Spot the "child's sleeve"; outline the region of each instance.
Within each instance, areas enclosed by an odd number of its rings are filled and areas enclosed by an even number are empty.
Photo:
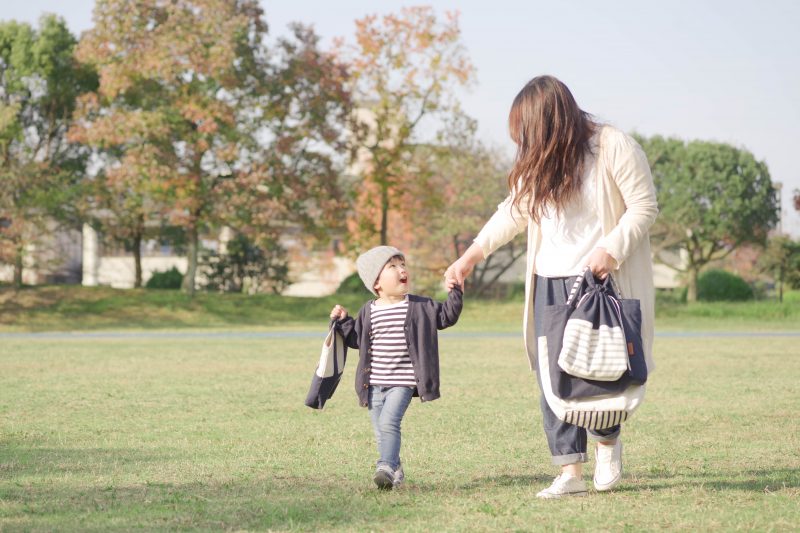
[[[451,289],[445,302],[441,303],[436,302],[437,310],[437,329],[441,330],[456,324],[462,310],[463,304],[463,292],[460,286],[456,286]]]
[[[336,326],[341,333],[344,340],[345,345],[356,350],[359,347],[358,336],[360,317],[360,313],[358,319],[353,319],[350,315],[336,322]]]

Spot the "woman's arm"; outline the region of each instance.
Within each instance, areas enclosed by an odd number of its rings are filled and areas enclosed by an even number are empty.
[[[464,281],[471,273],[476,265],[496,250],[511,240],[527,227],[529,216],[513,204],[513,199],[510,194],[498,207],[494,214],[481,230],[471,245],[460,258],[450,265],[445,274],[445,278],[455,278],[460,286],[464,287]]]
[[[602,248],[615,259],[617,268],[643,240],[647,238],[649,229],[655,221],[658,211],[655,188],[646,155],[635,140],[620,132],[614,141],[609,156],[609,170],[625,204],[625,211],[614,229],[598,243],[598,248]]]

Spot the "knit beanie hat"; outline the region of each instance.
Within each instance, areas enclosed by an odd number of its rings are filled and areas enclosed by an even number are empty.
[[[378,295],[374,288],[374,286],[383,268],[390,259],[395,256],[399,256],[404,258],[404,254],[396,248],[391,246],[379,246],[369,250],[358,257],[356,261],[356,265],[359,276],[367,289],[376,296]]]

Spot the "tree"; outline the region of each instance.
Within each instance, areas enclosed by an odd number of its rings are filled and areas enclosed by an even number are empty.
[[[53,16],[45,16],[40,19],[38,32],[28,24],[13,22],[0,23],[0,220],[0,253],[14,264],[14,285],[21,286],[25,252],[29,244],[36,243],[51,220],[75,225],[80,217],[83,175],[89,152],[83,146],[67,141],[66,132],[74,112],[76,96],[97,86],[97,77],[91,69],[78,64],[72,57],[76,42],[63,20]]]
[[[101,147],[114,147],[119,153],[119,164],[107,170],[108,179],[121,188],[142,188],[153,195],[167,211],[171,221],[183,227],[187,235],[188,265],[182,288],[190,294],[194,293],[200,232],[215,220],[215,206],[222,204],[221,184],[232,175],[239,150],[236,118],[254,75],[252,70],[265,28],[256,0],[195,0],[181,2],[98,0],[93,13],[94,27],[85,33],[78,48],[79,60],[96,66],[100,74],[100,86],[97,92],[85,96],[82,101],[85,120],[82,126],[87,141]]]
[[[667,139],[660,136],[646,138],[639,136],[638,140],[646,152],[652,169],[660,207],[660,214],[650,233],[656,258],[688,277],[687,301],[696,301],[698,274],[709,262],[724,258],[743,243],[765,244],[769,229],[774,227],[778,219],[777,195],[765,163],[757,161],[749,151],[721,143],[698,141],[685,142],[678,139]],[[681,265],[670,262],[662,256],[665,250],[682,250],[684,260]]]
[[[494,212],[498,204],[507,193],[506,170],[509,166],[508,161],[497,152],[484,145],[475,138],[476,122],[461,113],[454,113],[444,124],[434,143],[409,145],[410,152],[402,173],[396,176],[396,202],[403,207],[389,212],[387,235],[389,242],[400,247],[413,261],[414,285],[428,291],[441,287],[442,275],[448,265],[458,258],[472,242],[478,231]],[[504,250],[493,255],[476,267],[469,281],[471,294],[478,296],[486,293],[525,251],[524,235],[510,242]]]
[[[301,237],[308,244],[344,227],[345,199],[339,180],[346,161],[346,122],[351,110],[350,96],[344,84],[348,76],[347,68],[331,53],[320,50],[318,37],[311,29],[294,23],[291,37],[278,39],[267,61],[259,68],[264,78],[254,94],[253,109],[239,117],[240,128],[249,132],[246,148],[238,163],[240,172],[224,185],[227,199],[224,210],[225,219],[263,251],[274,256],[273,260],[279,262],[284,254],[278,238],[288,228],[299,228]],[[284,286],[276,279],[276,287]]]
[[[281,228],[298,220],[310,224],[325,219],[319,214],[337,194],[331,185],[332,165],[322,146],[338,134],[330,119],[341,107],[329,94],[338,91],[344,76],[326,55],[316,52],[317,37],[309,30],[295,28],[295,41],[282,40],[276,60],[270,57],[263,41],[267,30],[257,0],[190,0],[183,2],[99,0],[94,11],[95,26],[83,36],[79,49],[79,58],[96,66],[101,73],[100,90],[83,98],[85,122],[81,125],[87,142],[104,149],[114,148],[118,163],[106,170],[107,177],[130,198],[144,198],[133,206],[147,205],[147,198],[185,232],[189,262],[182,289],[194,293],[200,232],[223,225],[233,225],[257,242],[273,243]]]
[[[377,234],[381,244],[387,244],[390,211],[399,207],[400,177],[406,174],[404,167],[409,161],[421,121],[428,116],[445,116],[458,108],[452,93],[456,86],[467,84],[473,78],[473,69],[461,44],[457,14],[448,13],[444,21],[438,21],[431,7],[403,8],[399,15],[369,16],[356,21],[355,44],[341,50],[349,59],[352,95],[357,109],[353,114],[351,124],[354,165],[364,182],[356,187],[355,216],[349,224],[356,243],[365,244]]]
[[[775,235],[770,238],[763,254],[759,255],[759,263],[763,271],[768,272],[778,284],[779,301],[783,302],[783,292],[784,283],[788,282],[794,288],[800,287],[800,242],[794,241],[786,235]]]
[[[475,136],[476,122],[458,112],[448,119],[434,144],[417,146],[407,171],[410,176],[401,182],[402,193],[399,199],[404,208],[395,212],[390,225],[391,242],[402,243],[413,253],[415,266],[419,263],[431,284],[440,284],[443,271],[470,246],[478,231],[496,210],[498,204],[507,194],[506,175],[509,164],[506,158],[478,141]],[[483,296],[526,251],[525,236],[521,235],[476,267],[469,281],[471,295]],[[424,221],[425,231],[419,232],[419,221]]]

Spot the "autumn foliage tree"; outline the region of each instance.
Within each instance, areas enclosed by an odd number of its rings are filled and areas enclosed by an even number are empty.
[[[82,37],[77,57],[99,69],[101,82],[98,91],[81,98],[81,118],[74,130],[75,138],[112,153],[114,161],[104,171],[108,186],[131,200],[134,210],[153,204],[185,231],[189,262],[182,289],[191,293],[195,288],[200,232],[226,224],[246,233],[254,242],[276,247],[279,232],[290,224],[320,225],[331,203],[338,201],[334,169],[328,152],[344,126],[330,117],[342,112],[344,72],[332,58],[316,50],[317,38],[310,30],[295,26],[292,39],[282,39],[272,55],[265,47],[266,24],[257,0],[188,0],[183,2],[98,0],[94,13],[95,26]]]
[[[85,95],[81,101],[82,119],[77,126],[75,137],[100,148],[113,147],[118,150],[118,163],[107,169],[106,177],[114,187],[140,189],[153,195],[165,209],[173,222],[183,227],[187,235],[188,265],[183,287],[188,293],[194,293],[200,232],[215,219],[216,209],[224,200],[220,193],[222,184],[234,174],[241,132],[237,127],[237,113],[254,77],[251,71],[265,29],[256,0],[194,0],[181,2],[109,0],[98,0],[93,13],[94,25],[81,39],[77,56],[82,61],[95,66],[101,75],[98,92]]]
[[[432,228],[431,237],[441,247],[444,266],[436,270],[439,275],[471,245],[478,232],[492,215],[508,193],[507,176],[511,161],[497,149],[489,147],[476,138],[477,123],[465,116],[457,115],[448,122],[441,138],[443,144],[435,165],[437,180],[430,189],[442,197],[442,207],[430,213],[430,222]],[[476,267],[468,281],[470,293],[474,296],[486,295],[501,278],[527,251],[526,235],[524,231]]]
[[[456,113],[449,118],[434,143],[416,145],[404,171],[410,176],[402,175],[403,188],[398,193],[398,202],[404,207],[389,213],[388,241],[402,247],[412,258],[414,265],[415,283],[424,286],[426,290],[434,290],[440,287],[444,270],[469,247],[481,227],[491,216],[507,193],[506,178],[509,161],[502,154],[479,141],[476,136],[476,122],[462,113]],[[524,234],[509,243],[499,252],[477,266],[468,282],[470,294],[476,296],[485,295],[525,252]]]
[[[387,243],[390,211],[403,208],[402,191],[408,187],[408,179],[415,177],[406,171],[415,144],[420,142],[419,128],[426,118],[446,116],[458,108],[453,89],[469,82],[473,76],[473,68],[461,43],[458,14],[448,13],[443,20],[438,19],[430,7],[403,8],[400,13],[381,16],[368,16],[356,21],[355,43],[348,46],[342,45],[341,52],[350,66],[350,85],[356,107],[351,122],[353,161],[354,172],[363,180],[355,189],[354,206],[355,215],[350,222],[351,234],[356,244],[368,244],[377,236],[380,243]]]

